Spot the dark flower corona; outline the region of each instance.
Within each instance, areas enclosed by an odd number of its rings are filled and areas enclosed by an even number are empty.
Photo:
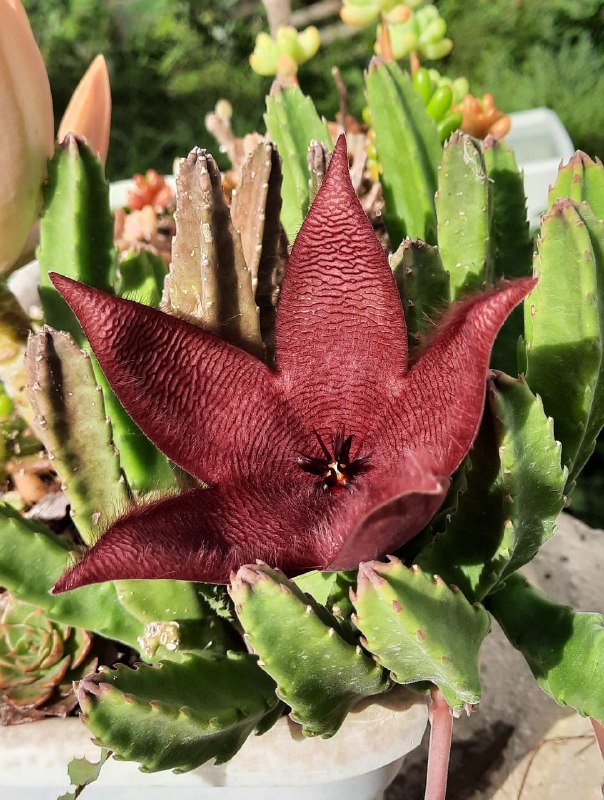
[[[57,582],[56,592],[107,579],[165,578],[224,583],[234,569],[260,559],[290,575],[312,569],[345,570],[394,551],[424,528],[442,502],[452,473],[465,456],[475,436],[483,408],[490,349],[503,320],[535,284],[524,278],[472,296],[451,309],[411,367],[408,363],[406,326],[400,300],[387,260],[350,183],[345,141],[341,136],[324,181],[295,242],[279,300],[275,338],[275,369],[205,330],[154,309],[108,295],[55,274],[53,281],[78,317],[105,374],[126,410],[147,435],[170,459],[210,488],[197,488],[135,508],[116,522],[83,558]]]

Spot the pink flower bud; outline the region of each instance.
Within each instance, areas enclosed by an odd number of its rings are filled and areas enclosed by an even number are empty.
[[[2,188],[0,195],[0,274],[8,272],[18,257],[42,205],[42,186],[47,174],[47,161],[52,155],[54,147],[52,101],[49,82],[45,66],[20,0],[0,0],[0,107],[2,111],[2,137],[0,141],[0,184]]]
[[[104,165],[106,161],[109,142],[111,115],[111,97],[109,77],[105,60],[103,55],[98,55],[91,64],[73,93],[59,127],[57,138],[60,144],[68,133],[73,133],[84,139],[90,147],[98,156]]]

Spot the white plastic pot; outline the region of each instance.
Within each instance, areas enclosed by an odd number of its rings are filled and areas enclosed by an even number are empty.
[[[512,126],[506,138],[507,143],[513,148],[519,167],[523,170],[528,216],[532,226],[538,225],[540,216],[547,208],[549,188],[555,181],[561,160],[567,162],[574,152],[574,147],[569,135],[556,113],[548,108],[537,108],[511,114]]]
[[[161,800],[174,797],[178,800],[378,800],[400,769],[404,756],[419,744],[427,724],[427,706],[401,686],[393,691],[359,704],[347,718],[338,733],[329,740],[302,737],[299,726],[284,717],[264,736],[251,736],[232,760],[220,766],[206,765],[184,774],[165,772],[149,774],[140,772],[135,764],[111,759],[103,766],[99,779],[85,790],[86,800]],[[90,740],[90,734],[77,718],[29,723],[0,729],[0,797],[4,800],[53,800],[68,788],[67,765],[74,756],[84,756],[96,762],[101,751]]]

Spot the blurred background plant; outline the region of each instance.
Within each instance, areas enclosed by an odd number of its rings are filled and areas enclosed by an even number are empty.
[[[207,142],[203,119],[221,97],[228,97],[235,111],[232,122],[236,135],[262,128],[263,103],[258,101],[269,88],[270,78],[255,74],[248,65],[257,34],[268,28],[264,9],[259,0],[24,0],[50,74],[57,120],[61,117],[72,92],[90,62],[99,51],[105,54],[109,65],[114,106],[108,176],[113,179],[151,168],[170,172],[173,159],[188,151],[191,141]],[[477,0],[470,4],[461,0],[434,0],[434,4],[447,24],[446,36],[456,43],[450,55],[437,63],[440,71],[451,78],[464,75],[476,97],[492,91],[497,107],[509,112],[537,106],[547,106],[557,111],[577,147],[596,155],[604,156],[604,106],[593,101],[604,93],[604,8],[599,0]],[[331,77],[331,68],[337,65],[348,88],[350,112],[359,118],[363,107],[362,72],[374,45],[375,23],[365,28],[346,27],[339,19],[340,0],[294,1],[292,23],[300,30],[315,24],[321,31],[323,44],[318,53],[300,68],[298,77],[303,90],[314,98],[318,111],[332,119],[338,107],[338,91]]]

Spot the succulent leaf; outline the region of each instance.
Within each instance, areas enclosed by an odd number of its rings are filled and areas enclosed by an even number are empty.
[[[428,115],[421,99],[414,91],[409,77],[395,64],[386,64],[375,58],[370,65],[366,80],[367,97],[375,138],[378,159],[383,169],[381,180],[386,203],[384,219],[393,249],[397,248],[405,237],[418,238],[432,244],[436,244],[436,226],[434,200],[437,182],[437,167],[442,155],[442,149],[436,125]]]
[[[26,372],[28,383],[28,395],[33,412],[33,422],[36,433],[44,444],[69,497],[72,517],[83,540],[89,544],[93,543],[114,517],[123,512],[130,498],[129,489],[121,472],[119,456],[113,444],[111,424],[106,416],[102,394],[98,388],[89,356],[81,350],[69,334],[47,328],[29,340],[26,359]]]
[[[230,759],[253,731],[277,705],[273,681],[259,668],[255,656],[241,653],[216,654],[204,653],[187,657],[179,663],[164,661],[153,667],[142,665],[135,669],[121,667],[116,670],[105,669],[91,679],[79,683],[78,693],[84,722],[100,744],[112,750],[118,759],[137,761],[145,772],[172,769],[178,772],[188,771],[211,759],[220,764]]]
[[[489,398],[490,415],[486,415],[478,438],[470,454],[466,474],[467,486],[460,494],[457,507],[445,529],[417,559],[421,568],[459,586],[469,598],[481,600],[502,580],[533,558],[540,546],[554,535],[557,516],[563,508],[566,474],[560,463],[560,445],[554,440],[552,420],[545,416],[540,398],[534,396],[524,382],[499,373],[490,385]]]
[[[492,199],[492,215],[490,233],[491,257],[495,279],[528,276],[532,274],[532,262],[533,244],[527,216],[523,177],[517,165],[513,150],[502,140],[489,135],[482,146],[488,178],[490,182]],[[522,307],[517,307],[510,315],[496,339],[490,365],[514,376],[518,373],[517,358],[518,342],[524,331],[523,312]]]
[[[541,688],[559,704],[572,706],[582,715],[592,717],[604,725],[604,693],[602,689],[602,675],[604,671],[604,616],[596,613],[576,612],[570,607],[553,602],[535,589],[521,575],[513,575],[488,600],[488,606],[514,647],[521,651]]]
[[[261,564],[242,567],[232,581],[230,592],[249,645],[260,657],[260,665],[277,682],[277,695],[292,708],[291,718],[303,725],[304,735],[320,735],[326,739],[336,733],[350,709],[362,698],[387,691],[389,684],[382,671],[358,646],[344,639],[339,631],[337,621],[328,610],[306,595],[280,572]],[[287,620],[287,624],[280,624],[277,620]]]
[[[293,243],[310,205],[309,182],[309,169],[307,161],[307,154],[310,143],[314,140],[321,143],[331,151],[332,147],[331,137],[325,121],[320,119],[310,98],[303,95],[298,87],[284,87],[275,82],[266,102],[265,122],[268,134],[277,147],[282,163],[283,178],[282,195],[283,203],[281,218],[289,242]]]
[[[429,680],[440,688],[451,707],[461,710],[465,703],[476,704],[481,697],[477,658],[480,645],[490,629],[489,616],[482,606],[471,604],[457,587],[450,588],[438,577],[425,574],[416,565],[409,570],[397,559],[391,559],[389,563],[370,562],[360,565],[356,595],[352,599],[357,613],[354,621],[366,640],[365,645],[390,672],[394,681],[405,684]]]
[[[526,375],[530,388],[542,397],[545,410],[554,420],[556,438],[562,443],[563,462],[569,469],[567,492],[571,490],[578,474],[593,450],[596,437],[604,423],[604,374],[602,352],[604,333],[604,220],[597,220],[590,208],[584,203],[578,205],[566,198],[556,201],[542,221],[542,230],[535,259],[535,271],[540,280],[525,302]]]
[[[68,773],[71,784],[75,787],[73,792],[68,792],[61,795],[57,800],[77,800],[84,788],[97,780],[104,764],[111,754],[109,750],[101,748],[98,762],[94,763],[85,758],[73,758],[68,767]]]
[[[438,189],[435,200],[438,228],[438,245],[444,268],[450,275],[450,300],[456,300],[492,280],[492,272],[489,260],[489,229],[491,213],[491,202],[489,180],[480,146],[470,137],[460,132],[455,132],[445,145],[442,161],[438,168]]]
[[[220,172],[213,157],[196,147],[180,164],[177,178],[176,233],[173,244],[170,270],[165,282],[164,301],[166,307],[171,313],[208,330],[262,358],[265,350],[260,335],[258,310],[254,300],[251,271],[246,263],[240,235],[235,229],[224,196]]]
[[[41,719],[47,716],[66,716],[78,703],[72,691],[72,681],[80,677],[82,665],[89,670],[94,668],[96,662],[90,660],[85,664],[91,646],[91,637],[85,631],[58,624],[46,617],[43,610],[20,601],[5,591],[0,597],[0,725],[9,725]]]
[[[405,239],[395,253],[390,256],[389,260],[403,304],[410,346],[417,345],[418,340],[429,331],[435,318],[447,306],[449,297],[449,275],[444,268],[437,248],[419,240]]]

